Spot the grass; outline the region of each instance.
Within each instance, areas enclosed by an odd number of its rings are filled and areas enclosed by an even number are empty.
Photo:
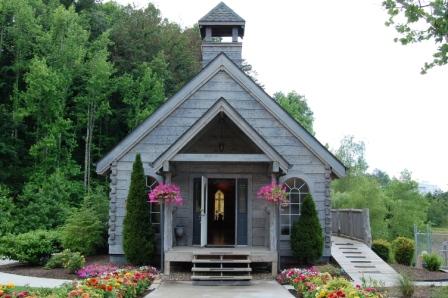
[[[431,229],[433,233],[447,233],[448,235],[448,226],[443,226],[445,227],[432,227]]]
[[[431,293],[431,297],[434,298],[443,298],[448,297],[448,286],[444,286],[446,287],[436,287],[432,289]]]

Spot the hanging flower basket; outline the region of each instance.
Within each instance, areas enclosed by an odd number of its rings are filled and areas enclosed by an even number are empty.
[[[257,197],[260,199],[263,199],[271,203],[278,203],[281,205],[288,203],[287,194],[285,186],[274,182],[272,183],[261,187],[257,193]]]
[[[148,194],[150,204],[151,203],[164,203],[170,205],[183,205],[183,199],[180,192],[180,188],[174,184],[166,184],[160,183]]]

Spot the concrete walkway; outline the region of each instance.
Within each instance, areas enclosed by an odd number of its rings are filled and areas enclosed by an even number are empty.
[[[360,284],[362,283],[362,276],[367,280],[367,282],[375,280],[387,287],[398,284],[400,276],[390,265],[385,262],[377,255],[365,244],[358,241],[340,237],[332,236],[332,245],[331,249],[332,253],[332,257],[336,260],[343,270],[352,278],[355,283]]]
[[[26,286],[44,288],[51,288],[58,287],[65,283],[69,283],[73,281],[69,280],[53,279],[48,278],[44,278],[25,276],[6,273],[0,272],[0,284],[5,284],[10,282],[17,286]]]
[[[155,298],[157,297],[170,298],[189,297],[216,298],[289,298],[293,297],[286,289],[275,281],[269,281],[255,280],[257,281],[252,281],[250,286],[193,286],[192,282],[182,281],[163,281],[158,288],[146,296],[145,298]]]

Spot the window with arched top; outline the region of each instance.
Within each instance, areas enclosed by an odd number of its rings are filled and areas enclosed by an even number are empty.
[[[308,186],[305,181],[299,178],[294,177],[286,180],[283,185],[285,186],[288,198],[288,203],[280,205],[280,226],[281,236],[290,236],[291,232],[292,226],[298,219],[301,213],[301,206],[304,199],[307,194],[309,194],[309,190]]]
[[[160,233],[160,221],[161,217],[160,204],[155,203],[151,203],[150,206],[150,220],[152,224],[155,233]],[[146,188],[148,193],[150,193],[158,184],[158,180],[155,178],[151,176],[146,176]]]

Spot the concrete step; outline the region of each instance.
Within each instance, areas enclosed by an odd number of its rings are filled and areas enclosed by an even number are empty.
[[[239,276],[225,275],[227,276],[192,276],[191,279],[194,280],[232,280],[236,281],[241,280],[252,280],[252,276],[249,275]]]
[[[197,267],[193,267],[192,270],[192,272],[252,272],[252,268],[217,268],[203,267],[205,268]]]
[[[224,260],[210,259],[194,259],[193,258],[192,263],[197,263],[206,264],[215,263],[232,264],[242,264],[242,263],[246,264],[250,264],[252,262],[249,260],[232,260],[228,259]]]

